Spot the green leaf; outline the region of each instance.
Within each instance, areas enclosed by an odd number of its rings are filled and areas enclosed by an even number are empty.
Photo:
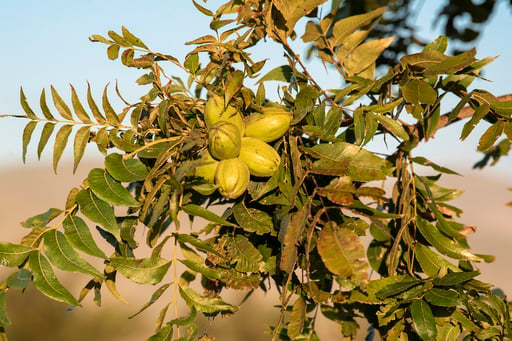
[[[32,217],[31,217],[23,222],[20,223],[23,227],[28,228],[35,228],[45,226],[56,217],[60,215],[62,212],[62,210],[55,208],[50,208],[45,212]]]
[[[425,292],[424,299],[430,303],[437,306],[448,307],[454,307],[460,305],[461,301],[457,292],[450,290],[435,288],[433,288]]]
[[[200,264],[190,260],[180,260],[180,262],[186,266],[189,269],[195,272],[199,273],[212,280],[220,280],[222,279],[222,275],[217,271],[204,265],[205,264]]]
[[[235,270],[242,272],[254,272],[259,270],[260,264],[263,258],[262,254],[258,250],[245,236],[237,234],[234,237],[230,236],[225,236],[223,240],[224,242],[225,240],[224,247],[227,253],[226,257],[230,263],[235,264]]]
[[[55,229],[51,229],[44,234],[44,244],[43,244],[45,253],[51,263],[56,267],[64,271],[71,272],[77,272],[91,275],[95,277],[103,278],[103,274],[97,270],[90,264],[87,262],[76,252],[63,234]]]
[[[216,297],[203,297],[193,289],[188,286],[188,285],[180,283],[179,286],[179,291],[181,296],[190,307],[195,308],[198,312],[202,312],[207,314],[211,314],[219,312],[228,313],[234,313],[239,309],[235,306],[225,302],[221,299]]]
[[[53,167],[55,174],[57,171],[57,167],[64,150],[67,144],[69,136],[72,130],[73,126],[71,125],[63,125],[58,131],[55,138],[53,154]]]
[[[138,315],[145,310],[155,303],[165,292],[171,285],[171,283],[167,283],[159,287],[152,295],[149,302],[145,303],[144,305],[139,311],[132,315],[128,317],[130,319]]]
[[[305,31],[302,37],[300,38],[305,42],[309,42],[314,41],[321,37],[322,33],[320,30],[319,26],[313,21],[308,21],[305,27]]]
[[[452,74],[463,69],[464,68],[469,66],[476,61],[475,57],[476,53],[476,49],[474,48],[455,56],[451,56],[447,58],[439,63],[432,65],[428,67],[424,70],[424,74],[426,77],[439,75],[440,74]]]
[[[276,10],[280,12],[281,16],[275,14],[274,19],[279,22],[272,22],[271,27],[275,30],[284,31],[285,36],[290,36],[294,30],[295,25],[299,19],[310,13],[320,5],[328,0],[274,0],[272,3],[274,7],[272,10]]]
[[[73,86],[71,84],[71,94],[73,110],[77,116],[82,122],[87,124],[92,122],[89,116],[85,110],[85,109],[80,101],[76,92]]]
[[[138,142],[134,131],[126,131],[120,132],[118,128],[114,128],[109,130],[108,135],[110,142],[117,148],[123,151],[132,152],[141,147],[137,142]]]
[[[243,84],[244,76],[244,72],[239,70],[235,70],[234,72],[230,73],[226,80],[224,88],[225,88],[224,96],[224,100],[227,106],[233,96],[240,90]]]
[[[403,140],[407,141],[409,140],[409,136],[402,125],[396,120],[390,117],[378,114],[374,115],[374,116],[379,122],[383,126],[390,132],[395,136],[400,138]]]
[[[479,275],[481,273],[478,271],[471,271],[469,272],[452,272],[448,273],[442,277],[438,278],[434,278],[433,285],[440,286],[446,286],[451,287],[456,286],[472,279]]]
[[[22,264],[34,249],[31,247],[24,245],[14,244],[6,242],[0,242],[0,266],[12,267],[16,267]]]
[[[120,226],[120,234],[123,241],[125,242],[133,249],[137,248],[139,243],[134,239],[136,230],[138,223],[138,217],[132,216],[118,217],[118,222]]]
[[[123,37],[114,31],[110,30],[108,32],[108,36],[115,42],[119,45],[123,46],[124,47],[130,47],[131,45],[128,40]]]
[[[182,138],[178,138],[174,140],[169,142],[170,141],[161,141],[161,142],[157,140],[158,143],[154,143],[146,147],[138,152],[137,155],[142,158],[157,158],[163,153],[171,149],[182,142],[181,139]]]
[[[125,39],[134,46],[140,47],[146,49],[148,49],[146,45],[142,42],[142,40],[137,37],[130,32],[126,27],[122,26],[122,35],[124,39]]]
[[[369,67],[375,64],[376,60],[387,47],[391,44],[395,37],[390,37],[388,38],[373,40],[364,43],[355,48],[349,56],[344,60],[342,64],[346,71],[348,76],[351,76],[359,74]],[[372,78],[370,77],[364,77],[367,78]],[[373,75],[373,71],[371,74]]]
[[[87,145],[89,141],[90,133],[90,126],[82,126],[77,132],[75,136],[74,143],[74,159],[73,172],[75,172],[84,154]]]
[[[311,172],[319,174],[341,176],[350,176],[355,181],[362,181],[381,180],[391,173],[392,165],[386,160],[379,157],[368,151],[350,143],[340,142],[332,144],[318,144],[311,148],[305,148],[305,152],[318,159],[312,164]]]
[[[288,324],[287,333],[289,337],[293,340],[301,335],[304,329],[305,322],[306,316],[306,304],[302,296],[299,296],[293,305],[292,310],[290,314],[290,319]]]
[[[343,40],[342,45],[338,48],[336,52],[336,56],[341,65],[343,64],[346,58],[367,38],[369,34],[369,30],[361,30],[353,33],[348,36]]]
[[[43,89],[40,96],[40,106],[42,111],[45,118],[51,121],[57,121],[55,117],[52,115],[50,110],[47,105],[46,100],[45,90]]]
[[[124,50],[121,56],[121,60],[122,64],[126,66],[131,67],[133,66],[134,53],[135,53],[133,49],[127,49],[125,50]]]
[[[37,124],[37,121],[31,121],[29,122],[28,122],[24,129],[22,136],[22,149],[23,147],[22,154],[22,159],[24,163],[25,163],[27,151],[28,143],[29,145],[32,135],[32,134]]]
[[[181,209],[187,214],[191,216],[195,216],[200,217],[214,223],[226,226],[231,226],[236,227],[236,225],[227,221],[213,212],[201,206],[194,204],[181,205]]]
[[[376,292],[376,296],[381,299],[386,299],[386,298],[400,294],[417,285],[421,284],[421,281],[414,279],[410,277],[407,277],[402,280],[389,284],[384,287]]]
[[[195,74],[198,71],[199,67],[199,57],[198,53],[194,53],[189,55],[188,55],[184,63],[185,68],[190,71],[191,74]],[[149,78],[144,82],[151,81],[147,83],[147,84],[151,83],[154,79],[153,73],[148,75],[145,75]]]
[[[370,24],[374,20],[379,17],[385,12],[386,8],[381,6],[380,8],[368,13],[352,16],[337,21],[334,25],[333,29],[334,45],[340,45],[346,37],[353,33],[359,29]]]
[[[448,39],[445,35],[441,35],[433,41],[428,43],[423,49],[423,51],[433,51],[431,50],[437,51],[443,53],[446,51],[448,44]]]
[[[448,168],[439,165],[429,160],[424,157],[419,156],[417,157],[410,158],[411,161],[415,163],[419,164],[423,166],[430,167],[435,170],[444,173],[448,174],[461,175],[458,173]]]
[[[460,310],[456,309],[451,316],[452,319],[460,324],[464,330],[469,331],[476,332],[480,331],[480,328],[471,320],[463,313]]]
[[[47,144],[48,141],[50,137],[53,132],[56,125],[54,122],[48,122],[46,123],[45,123],[41,132],[41,136],[37,147],[37,153],[38,159],[40,159],[42,152]]]
[[[410,307],[411,316],[417,333],[424,340],[431,340],[435,338],[437,334],[436,325],[433,314],[428,303],[422,300],[414,300]]]
[[[479,144],[477,148],[478,151],[485,151],[492,147],[493,145],[499,137],[503,134],[504,126],[504,121],[500,120],[490,126],[482,135],[479,141]]]
[[[115,179],[122,182],[133,182],[145,180],[148,173],[147,167],[138,159],[126,159],[120,154],[116,153],[112,153],[105,157],[105,165],[106,169],[111,176]]]
[[[430,85],[424,81],[417,79],[413,79],[401,87],[403,95],[407,102],[415,104],[435,104],[437,100],[437,93],[435,89]]]
[[[492,103],[491,103],[490,107],[500,115],[506,117],[510,117],[512,114],[512,101],[500,101]]]
[[[98,123],[102,124],[106,123],[106,120],[99,110],[99,109],[92,96],[91,88],[89,83],[88,82],[87,98],[88,104],[90,108],[93,115]]]
[[[115,236],[117,240],[121,240],[119,228],[116,221],[114,210],[111,205],[97,197],[91,190],[82,190],[77,194],[76,199],[80,207],[80,211],[89,219],[94,222],[99,224]]]
[[[57,301],[63,302],[75,306],[79,306],[80,304],[58,280],[48,260],[39,252],[33,252],[29,258],[29,266],[33,276],[33,283],[36,289],[45,295]]]
[[[107,92],[108,84],[104,89],[102,97],[102,106],[106,116],[107,120],[108,123],[112,125],[116,126],[120,125],[120,121],[118,115],[116,114],[109,101]]]
[[[317,190],[319,194],[326,197],[333,202],[344,206],[353,204],[355,200],[354,197],[356,190],[351,178],[348,176],[343,176],[335,178],[326,186]]]
[[[476,108],[470,120],[465,123],[461,132],[460,140],[465,140],[470,134],[473,130],[474,128],[479,122],[490,110],[490,106],[488,103],[484,103]]]
[[[29,105],[26,97],[23,91],[22,87],[20,87],[20,103],[22,107],[28,118],[32,119],[33,120],[38,120],[38,118],[33,111]]]
[[[297,260],[297,246],[300,238],[306,225],[311,199],[309,199],[309,203],[300,208],[296,213],[292,213],[291,217],[287,216],[281,220],[279,235],[282,246],[281,248],[280,269],[288,273],[292,272]]]
[[[224,258],[222,255],[209,244],[206,242],[201,240],[194,236],[187,234],[179,234],[175,233],[174,235],[177,239],[180,242],[189,244],[202,251],[211,253],[219,257]]]
[[[468,249],[455,241],[449,238],[440,232],[438,228],[432,225],[422,218],[417,217],[416,224],[420,232],[431,245],[441,253],[455,259],[463,260],[476,261],[482,261],[482,258],[474,254]]]
[[[53,86],[51,86],[51,90],[53,101],[54,104],[57,110],[63,118],[70,121],[74,121],[70,108],[67,105],[62,99],[58,93]]]
[[[360,258],[365,258],[365,251],[358,236],[352,231],[343,227],[338,227],[335,223],[331,222],[325,225],[318,235],[317,248],[322,259],[327,268],[333,273],[343,278],[354,277],[364,277],[367,271],[368,264]]]
[[[13,273],[8,277],[7,282],[7,287],[19,290],[24,290],[28,285],[31,281],[32,277],[32,275],[31,271],[25,268],[22,268],[18,271]]]
[[[449,268],[453,271],[458,271],[458,268],[447,260],[444,257],[433,251],[428,247],[422,244],[417,243],[415,247],[415,257],[424,273],[433,278],[438,277],[440,273],[445,273]]]
[[[266,81],[273,81],[290,82],[293,74],[293,72],[292,68],[288,65],[283,65],[273,69],[260,78],[261,79],[257,82],[260,83]]]
[[[214,15],[214,13],[208,9],[198,4],[196,1],[192,0],[193,3],[196,8],[197,9],[202,13],[207,16],[213,17]]]
[[[89,37],[89,39],[90,41],[95,42],[100,42],[106,44],[111,44],[111,41],[110,41],[104,37],[100,35],[95,34]]]
[[[127,304],[129,303],[122,297],[118,291],[116,284],[116,278],[117,272],[108,262],[105,267],[104,274],[105,272],[105,284],[107,288],[113,296],[121,302]]]
[[[120,47],[119,45],[113,45],[115,44],[108,46],[107,51],[106,49],[108,59],[111,60],[115,60],[119,57]]]
[[[73,247],[90,255],[101,258],[105,259],[107,258],[103,251],[99,248],[94,240],[90,231],[87,225],[83,219],[79,217],[71,215],[68,215],[63,222],[64,232],[68,240],[73,246]]]
[[[137,259],[118,257],[112,257],[109,261],[110,265],[114,267],[117,271],[127,278],[139,284],[156,284],[160,282],[168,271],[171,261],[157,257]]]
[[[449,341],[456,341],[460,340],[461,331],[461,327],[457,324],[458,325],[453,325],[450,323],[445,323],[445,324],[437,326],[437,338],[438,340]]]
[[[10,323],[7,313],[6,298],[7,291],[4,291],[0,292],[0,326],[3,333],[3,327],[4,327],[11,324]],[[8,341],[6,336],[4,335],[0,335],[0,340],[3,341]]]
[[[170,323],[166,323],[163,327],[158,330],[155,334],[149,337],[146,341],[172,341],[173,333],[173,325]]]
[[[101,199],[111,204],[122,206],[126,206],[133,207],[140,206],[140,204],[122,184],[109,175],[106,170],[99,168],[94,168],[89,172],[88,177],[90,188],[94,194],[98,196]]]
[[[233,208],[233,213],[236,220],[239,225],[245,230],[249,232],[253,232],[260,235],[273,231],[273,223],[272,219],[270,215],[263,211],[253,208],[247,208],[243,202],[241,202],[236,204]]]

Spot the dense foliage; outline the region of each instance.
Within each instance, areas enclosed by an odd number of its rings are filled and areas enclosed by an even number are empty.
[[[383,72],[376,72],[376,61],[394,38],[367,39],[386,10],[380,7],[364,14],[338,19],[331,12],[318,10],[326,0],[229,1],[214,12],[194,2],[199,11],[212,18],[210,28],[215,32],[187,43],[193,47],[183,62],[168,54],[155,52],[124,27],[120,33],[108,31],[108,37],[93,35],[90,40],[106,44],[108,57],[143,72],[137,82],[147,90],[138,103],[128,103],[120,113],[114,110],[106,90],[98,102],[88,90],[85,106],[71,87],[71,106],[51,87],[51,96],[56,112],[50,110],[43,90],[40,100],[40,114],[35,113],[21,90],[21,103],[28,121],[23,134],[23,158],[37,125],[43,125],[36,149],[40,155],[52,134],[55,170],[72,134],[76,169],[88,144],[95,144],[104,157],[104,168],[93,168],[80,186],[71,189],[64,208],[52,208],[21,223],[28,232],[19,243],[0,242],[2,265],[18,269],[1,283],[0,305],[5,309],[5,294],[8,289],[24,289],[30,281],[43,295],[76,307],[91,293],[93,301],[100,305],[103,288],[122,301],[116,286],[120,275],[140,284],[156,285],[155,291],[141,311],[158,301],[168,301],[157,318],[156,333],[147,340],[208,340],[215,336],[199,335],[196,316],[234,315],[241,307],[226,301],[225,289],[247,291],[278,289],[281,316],[268,331],[275,340],[318,340],[314,322],[320,314],[339,324],[341,335],[352,340],[358,331],[360,318],[366,319],[374,332],[389,340],[505,339],[511,337],[509,304],[502,292],[477,279],[479,272],[474,263],[492,261],[494,257],[472,253],[465,236],[474,230],[456,220],[463,212],[449,203],[462,192],[437,185],[441,175],[456,173],[416,153],[416,147],[450,124],[467,118],[460,132],[463,141],[480,122],[488,125],[477,148],[484,154],[480,167],[507,154],[512,140],[512,100],[496,97],[483,89],[470,89],[470,84],[493,58],[476,59],[474,49],[452,56],[445,54],[448,39],[442,36]],[[344,86],[337,89],[324,89],[289,43],[300,32],[320,60],[331,68]],[[279,43],[289,63],[260,74],[267,60],[252,61],[249,51],[255,44]],[[53,269],[85,274],[91,278],[77,297],[59,282]],[[441,102],[448,94],[460,100],[449,113],[441,113]],[[378,138],[386,142],[387,150],[375,152],[364,147]],[[279,93],[267,97],[265,83],[271,81],[281,82]],[[188,74],[188,79],[168,76],[168,65]],[[102,270],[90,264],[90,257],[104,260]],[[6,312],[0,313],[0,324],[9,324]],[[188,311],[178,310],[178,301],[186,302]],[[429,176],[416,173],[419,168],[428,169]],[[100,248],[99,238],[106,240],[108,246]]]

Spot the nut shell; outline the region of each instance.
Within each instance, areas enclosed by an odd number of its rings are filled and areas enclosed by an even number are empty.
[[[212,157],[210,153],[206,150],[201,156],[200,160],[203,164],[195,168],[194,175],[200,177],[204,178],[207,182],[213,184],[215,180],[215,175],[217,166],[219,162]]]
[[[263,108],[262,113],[254,113],[250,115],[246,123],[245,132],[245,136],[257,138],[266,142],[271,142],[283,136],[288,131],[291,121],[291,116],[289,112],[280,108],[268,107],[270,108]]]
[[[217,166],[215,177],[215,183],[217,184],[220,194],[229,199],[235,199],[244,193],[249,185],[250,175],[248,167],[244,162],[237,158],[221,160]]]
[[[208,132],[209,151],[213,157],[219,160],[234,158],[238,156],[241,148],[241,134],[237,126],[227,121],[220,121],[211,127]]]
[[[206,124],[208,128],[210,128],[220,121],[227,121],[233,124],[238,127],[240,131],[242,136],[245,126],[243,119],[240,113],[236,108],[232,106],[228,106],[225,109],[225,103],[223,98],[217,95],[212,95],[208,100],[205,106],[204,111],[204,119]]]
[[[270,145],[259,139],[251,137],[243,137],[241,143],[241,147],[239,157],[247,166],[251,175],[263,177],[272,176],[279,167],[280,161],[280,157],[276,150]]]

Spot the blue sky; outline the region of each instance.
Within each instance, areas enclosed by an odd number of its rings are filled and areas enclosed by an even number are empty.
[[[40,92],[44,87],[48,93],[51,84],[55,87],[65,99],[69,101],[69,83],[73,84],[80,96],[84,96],[87,82],[91,84],[94,93],[98,99],[105,85],[118,81],[121,92],[130,100],[135,100],[144,93],[133,81],[141,75],[140,71],[123,67],[120,62],[107,60],[104,45],[87,41],[91,34],[106,34],[108,30],[120,31],[122,24],[141,38],[152,50],[171,54],[182,60],[191,47],[183,44],[201,35],[210,33],[208,27],[209,20],[195,9],[190,1],[154,0],[150,2],[111,0],[84,0],[75,2],[59,0],[26,0],[22,1],[3,1],[0,5],[0,37],[2,44],[0,48],[0,113],[20,113],[19,89],[22,85],[33,109],[37,110]],[[498,95],[512,92],[512,37],[504,31],[512,18],[510,8],[502,1],[496,18],[485,28],[484,33],[477,43],[478,57],[501,55],[487,70],[485,75],[492,83],[479,82],[477,86],[489,90]],[[478,141],[469,139],[467,144],[457,142],[457,138],[452,131],[438,135],[431,147],[425,148],[423,153],[435,155],[438,162],[473,164],[480,156],[473,152]],[[1,119],[0,124],[0,144],[10,147],[0,149],[0,168],[21,166],[21,135],[26,121],[13,119]],[[431,24],[437,2],[429,1],[422,8],[422,15],[414,20],[421,29],[421,37],[427,39],[434,39],[437,35]],[[252,51],[256,60],[270,57],[279,59],[274,65],[280,64],[282,52],[267,45]],[[320,83],[336,86],[333,75],[328,75],[319,64],[310,66],[319,77]],[[35,141],[29,148],[27,164],[37,164]],[[512,163],[508,161],[493,170],[506,173]],[[51,160],[51,149],[49,145],[43,154],[43,162]],[[209,1],[207,7],[214,8],[224,1]],[[63,158],[69,158],[69,150]],[[112,86],[111,97],[115,97]],[[97,155],[91,145],[92,154]],[[33,139],[37,140],[37,130]]]

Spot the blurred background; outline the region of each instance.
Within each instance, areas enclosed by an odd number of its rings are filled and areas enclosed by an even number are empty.
[[[104,87],[110,82],[110,98],[115,99],[114,87],[116,82],[123,96],[133,103],[145,92],[135,82],[142,72],[122,66],[120,62],[107,60],[104,45],[87,41],[91,34],[106,35],[108,30],[120,31],[123,25],[139,37],[153,50],[173,55],[182,61],[190,48],[183,43],[209,33],[209,19],[198,12],[190,1],[155,0],[150,2],[85,0],[74,2],[60,0],[0,1],[0,115],[22,113],[19,103],[19,90],[22,85],[30,104],[37,111],[41,90],[54,86],[65,100],[69,101],[69,84],[73,85],[83,100],[89,82],[96,98],[100,98]],[[475,152],[479,137],[486,127],[482,123],[466,141],[460,143],[457,131],[461,126],[441,130],[433,140],[419,150],[418,154],[457,171],[464,176],[443,176],[442,183],[448,187],[463,189],[466,193],[454,203],[465,211],[461,221],[478,229],[468,238],[476,253],[494,254],[497,258],[494,263],[481,265],[482,280],[493,282],[507,293],[512,293],[512,275],[507,271],[512,257],[512,208],[504,206],[512,200],[512,192],[506,190],[512,186],[512,158],[503,159],[497,165],[480,170],[471,168],[482,156]],[[109,292],[103,291],[102,308],[97,308],[92,302],[92,296],[85,299],[84,307],[69,311],[67,306],[50,301],[29,287],[25,293],[13,292],[7,296],[12,326],[6,328],[11,341],[34,340],[141,340],[151,334],[160,306],[152,308],[133,319],[127,319],[146,302],[156,288],[136,286],[126,281],[119,284],[120,293],[131,303],[126,305],[111,298]],[[76,173],[72,173],[72,148],[67,147],[57,174],[53,173],[51,142],[38,161],[35,144],[29,146],[26,164],[22,162],[21,137],[26,120],[3,117],[0,121],[0,233],[0,240],[16,242],[27,232],[20,227],[19,222],[53,207],[62,208],[69,190],[82,182],[91,167],[102,167],[102,157],[95,147],[89,148]],[[511,4],[507,1],[453,1],[451,7],[444,1],[394,1],[407,10],[404,21],[415,36],[409,36],[410,52],[414,51],[414,39],[429,41],[435,38],[451,25],[460,30],[459,39],[454,34],[452,47],[459,50],[477,46],[477,58],[500,55],[482,74],[489,81],[479,80],[473,86],[488,90],[497,95],[512,93],[512,36],[506,31],[512,19]],[[265,324],[274,322],[278,313],[271,296],[258,294],[251,298],[239,313],[229,319],[204,320],[204,331],[217,336],[217,340],[266,340],[269,336],[262,336]],[[251,52],[255,60],[271,58],[263,72],[285,63],[281,50],[270,44],[255,47]],[[319,63],[309,62],[310,71],[325,88],[340,87],[342,82]],[[75,296],[89,279],[73,280],[62,274],[58,274]],[[337,328],[323,328],[325,340],[336,340]],[[463,34],[468,28],[480,34],[465,43]],[[306,54],[306,48],[298,38],[294,43],[297,53]],[[224,1],[208,1],[207,7],[214,9]],[[455,103],[448,100],[441,112],[448,112]],[[275,91],[280,84],[268,83],[267,93]],[[0,274],[3,279],[12,269],[1,268]],[[240,302],[241,296],[234,295],[232,303]],[[168,73],[183,76],[171,68]]]

